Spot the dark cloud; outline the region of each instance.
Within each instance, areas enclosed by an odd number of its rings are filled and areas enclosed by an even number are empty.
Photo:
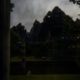
[[[41,22],[43,18],[49,10],[52,10],[55,6],[59,6],[62,10],[64,10],[66,14],[68,14],[74,18],[75,20],[76,16],[77,18],[80,11],[80,8],[78,6],[71,3],[67,0],[11,0],[11,2],[15,4],[15,6],[12,13],[11,14],[11,26],[18,24],[20,22],[21,22],[25,25],[27,30],[30,31],[31,28],[33,23],[35,20],[36,19],[40,21]]]

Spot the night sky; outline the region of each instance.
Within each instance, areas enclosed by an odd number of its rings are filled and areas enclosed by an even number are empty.
[[[12,4],[13,2],[15,6],[14,5],[13,12],[11,14],[11,26],[16,25],[20,22],[24,25],[25,25],[25,26],[28,32],[29,31],[30,31],[31,28],[33,23],[35,20],[36,19],[40,21],[41,23],[43,19],[43,18],[46,14],[47,12],[52,10],[55,6],[59,6],[65,13],[69,15],[75,20],[76,18],[80,18],[78,15],[79,13],[80,15],[80,9],[78,5],[74,4],[69,2],[69,0],[11,0]]]

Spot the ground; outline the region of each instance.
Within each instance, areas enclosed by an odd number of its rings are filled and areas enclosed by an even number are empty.
[[[74,75],[76,74],[51,74],[39,75],[35,74],[37,75],[32,74],[26,75],[28,74],[24,75],[12,75],[10,76],[10,80],[80,80],[80,74],[76,75],[78,74]],[[41,59],[36,59],[32,56],[30,57],[26,57],[26,61],[44,61]],[[17,57],[15,57],[11,59],[11,62],[17,62],[21,61],[21,58]]]
[[[57,75],[59,74],[55,75],[51,75],[53,74],[49,75],[20,75],[14,76],[10,76],[10,80],[80,80],[80,75],[74,75],[68,74],[69,75],[65,74],[59,75],[61,74]]]
[[[28,56],[30,57],[25,57],[25,60],[28,61],[46,61],[44,60],[49,61],[48,59],[42,59],[46,57],[38,58],[38,59],[33,56]],[[11,60],[11,62],[18,62],[22,61],[22,58],[17,56],[16,57],[12,57]]]

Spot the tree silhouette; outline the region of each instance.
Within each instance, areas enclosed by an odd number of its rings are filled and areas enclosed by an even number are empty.
[[[11,27],[11,41],[12,47],[13,47],[14,44],[15,46],[15,50],[12,50],[12,52],[17,51],[14,53],[19,53],[17,54],[18,56],[23,54],[24,53],[22,48],[22,44],[23,46],[26,41],[26,46],[27,54],[30,56],[37,56],[35,57],[40,58],[44,56],[45,57],[49,57],[54,60],[59,61],[70,61],[70,60],[74,61],[75,56],[78,55],[79,55],[80,41],[79,42],[80,36],[80,21],[78,18],[76,21],[72,21],[74,20],[69,16],[64,13],[59,7],[55,7],[53,10],[48,12],[43,19],[43,22],[41,23],[38,21],[36,19],[31,30],[29,34],[29,35],[28,37],[27,31],[26,31],[24,26],[20,23],[16,26],[15,25],[12,29]],[[12,48],[10,48],[12,49],[14,49]]]
[[[80,0],[69,0],[69,1],[74,3],[75,4],[80,5]]]
[[[79,19],[75,21],[73,21],[71,17],[65,14],[59,7],[55,7],[52,11],[49,11],[43,19],[43,21],[44,22],[40,23],[37,21],[34,22],[35,25],[33,26],[31,31],[30,34],[31,35],[36,35],[36,37],[34,36],[31,37],[32,41],[35,45],[33,46],[36,46],[35,49],[36,50],[31,50],[35,53],[34,51],[36,51],[37,48],[38,52],[37,51],[36,55],[40,56],[40,55],[55,57],[56,60],[60,60],[61,59],[63,61],[69,59],[70,61],[70,59],[72,60],[74,55],[76,55],[76,49],[72,47],[75,46],[76,46],[77,42],[77,35],[79,35],[79,28],[80,24],[79,21],[80,21]],[[35,40],[35,41],[33,40],[34,38]],[[75,40],[76,37],[76,42]]]
[[[22,56],[24,52],[23,46],[26,50],[26,45],[27,37],[27,33],[25,28],[20,22],[17,26],[13,26],[10,31],[11,31],[11,55],[13,56],[17,56],[21,55]]]

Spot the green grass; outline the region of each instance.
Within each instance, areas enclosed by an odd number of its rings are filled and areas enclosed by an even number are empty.
[[[38,57],[38,59],[33,56],[28,56],[30,57],[25,57],[25,60],[28,61],[44,61],[46,60],[40,59]],[[22,60],[22,58],[17,56],[16,57],[12,57],[11,60],[11,62],[21,62]]]
[[[80,80],[80,75],[71,75],[67,74],[69,75],[28,75],[30,76],[25,75],[21,76],[23,75],[14,76],[10,76],[10,80]]]
[[[21,58],[16,56],[17,57],[12,57],[11,60],[11,62],[21,62]]]

